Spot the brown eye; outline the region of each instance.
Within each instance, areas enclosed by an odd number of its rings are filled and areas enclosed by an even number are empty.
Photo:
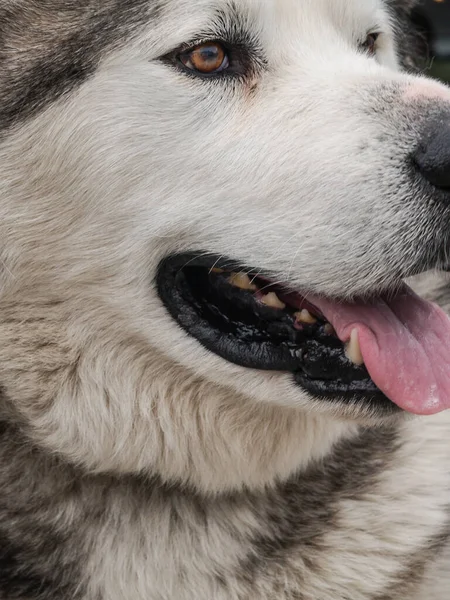
[[[377,48],[377,42],[380,35],[379,33],[372,33],[367,36],[367,37],[364,43],[362,46],[365,52],[367,52],[370,56],[374,56],[376,54]]]
[[[229,67],[229,58],[224,48],[220,43],[214,42],[211,42],[199,45],[180,54],[179,58],[183,65],[189,69],[204,74],[214,74],[222,71]]]

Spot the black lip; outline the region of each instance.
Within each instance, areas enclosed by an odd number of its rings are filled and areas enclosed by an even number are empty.
[[[229,259],[209,254],[192,252],[170,256],[160,263],[156,280],[158,292],[168,311],[184,330],[199,341],[204,347],[232,363],[251,369],[284,371],[292,373],[295,382],[314,397],[331,401],[363,401],[389,412],[400,410],[374,385],[365,368],[352,365],[345,356],[343,345],[336,337],[326,334],[321,323],[301,331],[295,330],[293,317],[262,305],[255,300],[252,293],[232,288],[224,276],[210,274],[212,268],[224,268],[228,271],[244,271],[262,274],[260,270],[253,270]],[[276,279],[269,273],[263,273],[267,279]]]

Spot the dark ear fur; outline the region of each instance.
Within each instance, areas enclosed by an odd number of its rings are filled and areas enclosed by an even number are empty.
[[[386,0],[387,4],[393,15],[396,28],[398,44],[398,49],[402,65],[406,70],[413,71],[423,70],[427,66],[430,56],[430,39],[426,22],[418,9],[420,6],[420,0]]]

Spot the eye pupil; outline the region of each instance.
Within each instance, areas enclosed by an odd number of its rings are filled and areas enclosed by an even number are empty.
[[[377,48],[377,41],[379,37],[380,34],[376,33],[372,33],[367,36],[366,40],[363,45],[364,50],[370,55],[375,55]]]
[[[224,70],[228,65],[228,58],[225,50],[221,44],[217,43],[206,43],[195,47],[181,54],[180,57],[181,62],[188,68],[194,71],[206,74],[210,74]]]

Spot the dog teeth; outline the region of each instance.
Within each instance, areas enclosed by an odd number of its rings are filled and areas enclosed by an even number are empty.
[[[364,364],[364,360],[361,351],[359,340],[358,330],[353,328],[349,342],[345,345],[345,353],[348,359],[354,364],[358,366],[362,366]]]
[[[278,297],[275,292],[271,292],[261,298],[261,302],[267,306],[273,308],[277,309],[282,310],[286,308],[286,306]]]
[[[317,323],[317,320],[308,310],[304,309],[299,312],[295,312],[294,316],[298,322],[305,324],[313,324]]]
[[[224,273],[224,270],[219,268],[218,268],[215,267],[211,269],[211,272],[216,274],[220,274]]]
[[[232,273],[229,279],[229,283],[235,287],[244,290],[255,291],[257,290],[257,286],[251,282],[251,281],[247,273],[239,272],[241,273]]]
[[[336,333],[333,327],[330,323],[326,323],[324,327],[324,330],[325,334],[330,335],[336,335]]]

